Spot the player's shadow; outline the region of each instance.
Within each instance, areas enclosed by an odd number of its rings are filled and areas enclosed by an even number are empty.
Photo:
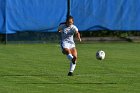
[[[19,75],[21,74],[13,75],[15,74],[11,75],[10,74],[8,75],[0,75],[0,77],[22,77],[35,76],[49,76],[47,75],[36,75],[38,74],[34,75],[36,74],[32,75]]]
[[[57,85],[66,84],[81,84],[86,85],[90,84],[93,85],[91,84],[96,85],[107,85],[105,84],[109,85],[107,84],[111,85],[116,84],[118,83],[110,82],[71,82],[73,83],[67,82],[19,82],[15,84],[35,84],[33,85],[38,84],[43,84],[50,85],[48,84],[53,85],[53,84],[55,85],[59,84]],[[58,76],[44,75],[0,75],[0,77],[24,77],[37,76],[42,77],[40,76],[53,77],[60,77],[62,76]]]

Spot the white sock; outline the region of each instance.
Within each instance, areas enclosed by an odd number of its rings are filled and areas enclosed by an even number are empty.
[[[74,72],[76,65],[77,64],[73,64],[71,61],[70,63],[70,71],[68,72]]]
[[[70,61],[74,58],[73,57],[72,54],[68,54],[67,57]]]

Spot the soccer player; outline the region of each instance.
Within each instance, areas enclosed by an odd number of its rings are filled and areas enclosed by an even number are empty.
[[[74,72],[76,66],[77,56],[77,52],[73,38],[73,37],[75,33],[77,37],[80,42],[81,42],[80,32],[79,34],[78,29],[74,24],[74,20],[72,16],[69,16],[66,20],[66,22],[62,24],[60,24],[60,26],[58,28],[58,32],[62,33],[61,34],[61,43],[62,53],[65,54],[70,61],[70,69],[68,75],[69,76],[73,76],[73,72]]]

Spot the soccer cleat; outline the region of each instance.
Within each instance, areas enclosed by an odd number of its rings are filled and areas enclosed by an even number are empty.
[[[69,71],[68,76],[73,76],[73,74],[74,73],[70,72]]]

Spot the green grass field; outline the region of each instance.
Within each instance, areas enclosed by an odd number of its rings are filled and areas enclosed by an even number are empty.
[[[78,54],[79,57],[76,69],[73,77],[68,77],[67,75],[69,68],[69,63],[65,56],[61,54],[60,48],[58,44],[18,44],[0,45],[0,93],[140,93],[140,43],[94,43],[92,44],[77,44]],[[96,60],[95,55],[96,51],[101,49],[106,52],[106,59],[102,61]]]

